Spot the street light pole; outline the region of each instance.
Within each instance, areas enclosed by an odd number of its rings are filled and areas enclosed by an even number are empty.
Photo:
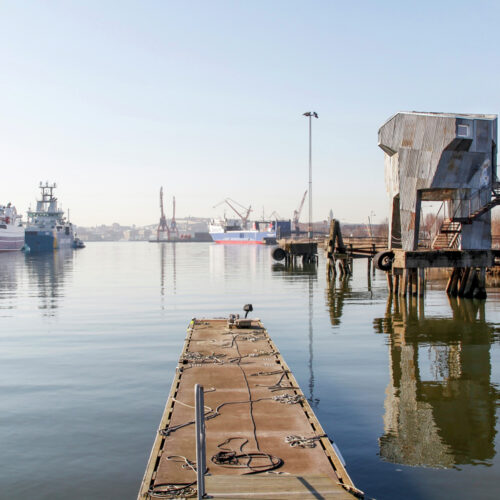
[[[309,117],[309,190],[308,194],[309,200],[309,215],[308,234],[308,238],[313,239],[312,211],[312,117],[318,118],[318,113],[311,111],[303,113],[303,116]]]

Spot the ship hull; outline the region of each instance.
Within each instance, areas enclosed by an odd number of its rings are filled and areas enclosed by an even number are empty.
[[[37,253],[40,252],[49,252],[59,248],[72,248],[74,238],[72,234],[61,234],[54,231],[49,231],[27,230],[25,234],[25,241],[31,252]]]
[[[25,236],[24,228],[14,226],[14,227],[7,225],[7,228],[0,228],[0,252],[17,251],[21,250],[24,244]]]
[[[249,231],[228,231],[226,232],[211,232],[210,234],[214,242],[218,244],[245,245],[265,244],[265,240],[271,238],[275,238],[276,236],[275,232]]]

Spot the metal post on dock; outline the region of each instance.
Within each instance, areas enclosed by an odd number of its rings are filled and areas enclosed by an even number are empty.
[[[196,384],[195,387],[195,412],[196,434],[196,455],[197,487],[197,495],[198,500],[205,498],[205,483],[204,478],[206,467],[206,448],[205,429],[204,406],[204,391],[203,386]]]

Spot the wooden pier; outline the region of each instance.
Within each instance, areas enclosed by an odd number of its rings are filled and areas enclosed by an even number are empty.
[[[204,386],[207,467],[205,481],[207,498],[238,499],[342,499],[363,498],[363,494],[355,488],[335,447],[325,433],[286,363],[260,321],[239,319],[233,316],[228,319],[191,320],[176,373],[138,496],[139,500],[154,498],[189,498],[197,495],[196,442],[194,419],[194,386],[199,383]]]
[[[317,264],[318,260],[317,251],[317,242],[307,239],[300,240],[286,239],[282,239],[278,241],[278,247],[273,250],[273,258],[278,261],[284,260],[286,265],[295,265],[299,259],[304,264],[311,264],[309,263]]]
[[[491,267],[494,262],[495,252],[490,250],[456,250],[452,249],[440,250],[427,250],[407,251],[399,249],[387,250],[388,254],[392,254],[390,267],[386,269],[387,273],[388,286],[390,293],[403,296],[412,295],[424,296],[425,286],[425,269],[430,268],[451,268],[451,272],[445,292],[450,296],[482,299],[486,298],[486,268]]]

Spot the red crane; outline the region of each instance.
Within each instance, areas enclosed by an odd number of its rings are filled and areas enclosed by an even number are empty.
[[[308,191],[306,189],[303,196],[299,206],[297,210],[294,210],[293,217],[293,219],[294,229],[296,233],[299,233],[299,220],[300,216],[305,200]]]
[[[160,205],[161,213],[160,220],[159,224],[157,228],[157,241],[160,241],[160,232],[167,232],[168,238],[169,240],[170,238],[170,230],[167,224],[167,222],[164,211],[163,204],[163,187],[161,187],[160,190]]]
[[[231,198],[227,198],[216,205],[212,208],[215,208],[222,204],[222,203],[226,203],[241,219],[242,223],[242,228],[245,229],[247,228],[248,219],[251,211],[252,211],[251,206],[247,208],[242,205],[234,200],[230,199]],[[231,203],[231,202],[237,205],[243,209],[246,210],[246,214],[242,215]]]
[[[173,198],[173,213],[170,225],[169,240],[170,238],[170,234],[174,233],[174,235],[178,240],[179,236],[179,232],[177,226],[175,216],[176,208],[175,195]]]

